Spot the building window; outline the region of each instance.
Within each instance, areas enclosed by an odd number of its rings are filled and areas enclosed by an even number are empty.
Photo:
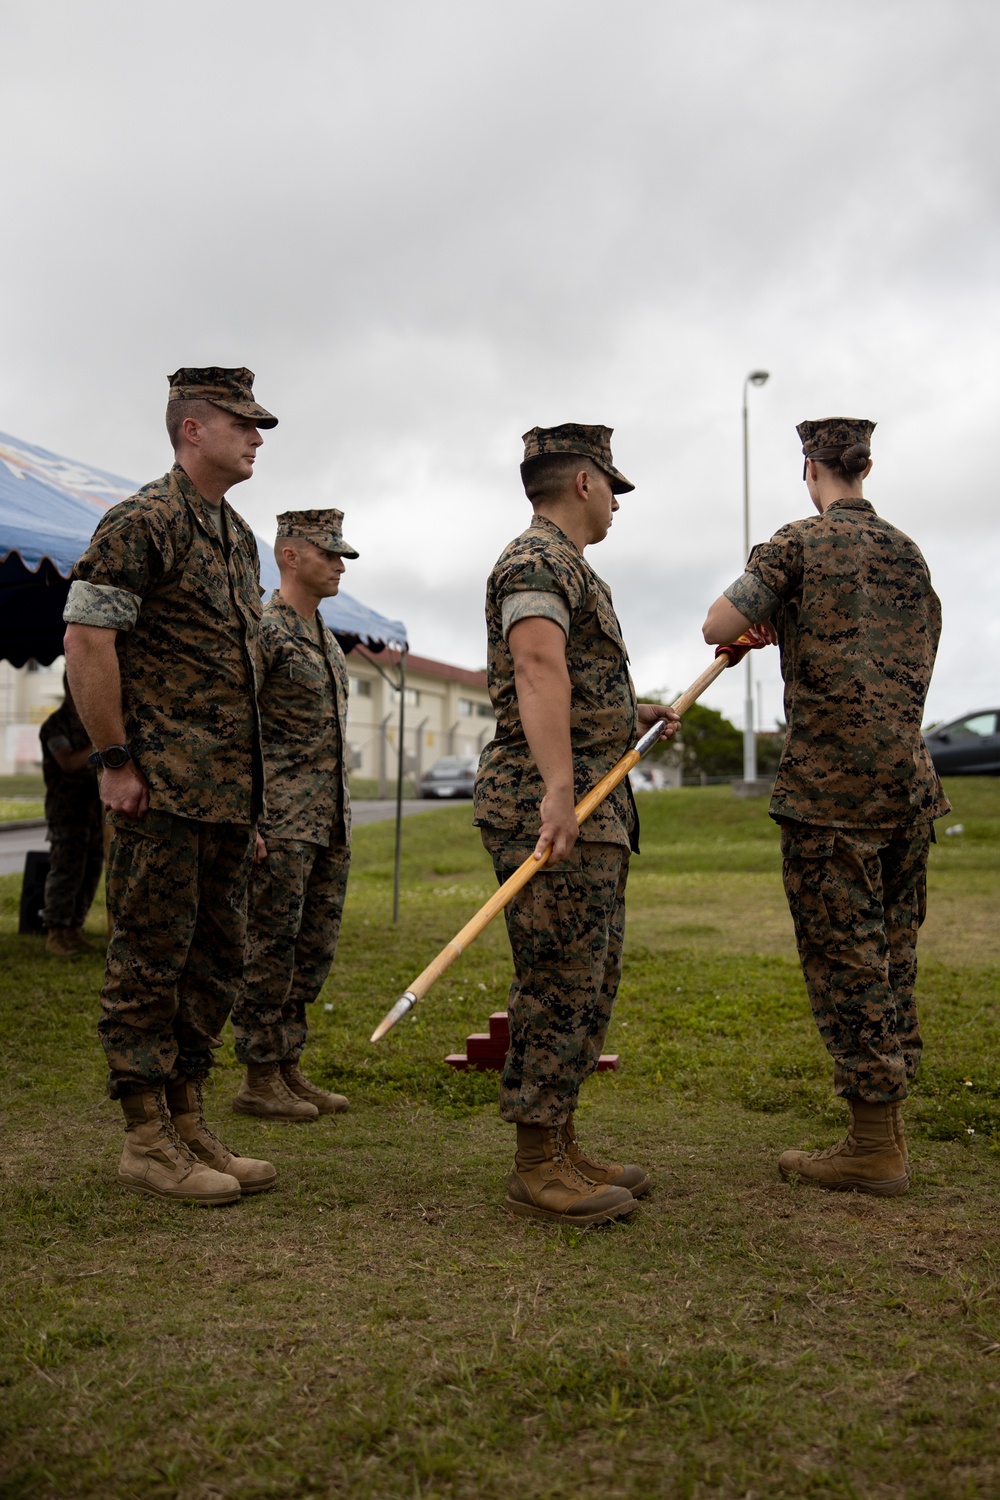
[[[406,687],[404,691],[404,702],[406,707],[414,707],[419,706],[420,700],[420,691],[411,687]],[[391,689],[391,700],[394,705],[398,705],[399,701],[399,689]]]
[[[476,714],[479,718],[488,719],[493,719],[495,716],[492,704],[480,702],[476,704]]]
[[[372,698],[372,680],[367,678],[351,677],[349,681],[351,694],[360,698]]]

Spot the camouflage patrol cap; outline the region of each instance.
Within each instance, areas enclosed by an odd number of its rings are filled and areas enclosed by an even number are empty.
[[[256,401],[253,392],[254,373],[245,367],[230,369],[219,367],[199,368],[181,368],[168,377],[170,388],[167,402],[179,400],[203,400],[241,417],[251,420],[258,428],[272,429],[279,421]]]
[[[610,443],[613,429],[602,426],[567,423],[549,428],[535,427],[523,435],[525,450],[521,471],[523,478],[525,465],[532,459],[551,454],[572,454],[587,458],[610,477],[612,492],[618,494],[632,491],[636,487],[614,466]]]
[[[344,514],[341,510],[331,508],[284,512],[278,516],[277,538],[290,537],[302,538],[325,550],[353,560],[360,555],[344,539],[342,529]]]
[[[796,429],[802,443],[802,451],[805,459],[838,462],[849,471],[860,472],[866,465],[870,457],[870,440],[876,424],[870,420],[837,417],[801,422]]]

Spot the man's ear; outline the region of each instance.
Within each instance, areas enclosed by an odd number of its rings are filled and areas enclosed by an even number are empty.
[[[589,493],[591,477],[588,470],[584,468],[577,472],[575,479],[575,491],[577,495],[581,500],[585,500],[589,498]]]

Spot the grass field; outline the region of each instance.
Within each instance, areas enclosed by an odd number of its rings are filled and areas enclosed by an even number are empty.
[[[934,847],[920,986],[927,1058],[907,1113],[914,1173],[909,1195],[886,1201],[782,1184],[774,1162],[783,1146],[830,1144],[843,1120],[808,1012],[781,892],[776,830],[760,802],[736,802],[725,787],[644,796],[644,854],[633,863],[626,973],[609,1041],[623,1068],[590,1081],[579,1123],[586,1143],[644,1163],[657,1185],[628,1223],[580,1234],[509,1220],[500,1209],[513,1134],[495,1116],[496,1077],[453,1073],[441,1061],[503,1003],[510,965],[497,924],[377,1049],[366,1036],[403,987],[493,889],[466,804],[407,822],[401,924],[391,929],[391,826],[360,829],[338,967],[316,1012],[309,1071],[352,1096],[351,1114],[305,1127],[268,1126],[229,1111],[238,1079],[228,1038],[209,1110],[235,1148],[274,1159],[281,1173],[277,1191],[218,1211],[162,1204],[117,1190],[120,1116],[102,1097],[102,1061],[93,1033],[101,966],[96,958],[61,967],[43,957],[41,940],[16,937],[17,878],[1,880],[3,1196],[2,1497],[437,1497],[544,1500],[580,1497],[871,1498],[1000,1496],[1000,1051],[998,1047],[1000,780],[957,780],[948,787],[964,832]]]

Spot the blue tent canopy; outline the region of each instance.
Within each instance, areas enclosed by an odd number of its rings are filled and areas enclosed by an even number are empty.
[[[0,657],[19,667],[31,658],[47,665],[62,653],[63,613],[72,567],[87,545],[100,517],[109,507],[135,493],[138,486],[129,480],[60,456],[0,432]],[[343,593],[323,602],[322,613],[346,651],[360,641],[376,651],[389,644],[401,647],[407,642],[404,623],[388,619]],[[276,588],[279,576],[269,547],[260,542],[262,586]]]

